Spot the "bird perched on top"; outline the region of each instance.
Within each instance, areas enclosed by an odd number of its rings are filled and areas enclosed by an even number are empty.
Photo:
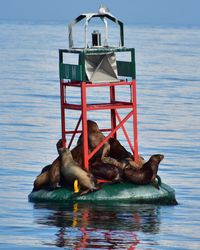
[[[99,14],[103,14],[102,15],[110,12],[108,8],[105,6],[101,4],[98,11]]]

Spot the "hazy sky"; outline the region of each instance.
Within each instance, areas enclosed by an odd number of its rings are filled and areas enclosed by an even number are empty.
[[[101,0],[103,1],[95,0],[0,0],[0,20],[4,20],[35,21],[64,21],[68,22],[77,16],[81,13],[96,12],[101,3],[105,5],[110,9],[111,13],[124,22],[136,24],[145,24],[166,25],[171,24],[200,26],[200,0],[121,0]]]

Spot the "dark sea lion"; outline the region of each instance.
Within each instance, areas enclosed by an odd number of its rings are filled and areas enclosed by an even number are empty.
[[[36,178],[34,181],[33,186],[33,190],[31,191],[37,191],[41,189],[48,189],[49,187],[49,170],[51,167],[51,165],[48,165],[44,167],[41,172]]]
[[[52,165],[49,171],[49,175],[50,181],[49,179],[50,186],[54,189],[60,186],[60,182],[61,174],[61,161],[60,157],[57,157],[52,164]]]
[[[34,182],[34,186],[33,191],[36,191],[42,189],[52,190],[58,187],[60,187],[60,174],[61,162],[59,157],[57,157],[52,164],[45,166],[42,170],[40,174],[40,175],[37,176]]]
[[[158,167],[160,163],[164,158],[164,155],[158,154],[154,155],[152,155],[148,161],[139,169],[135,169],[129,166],[124,169],[124,176],[126,180],[136,184],[151,184],[155,186],[155,187],[159,189],[159,188],[155,180],[158,171]]]
[[[98,159],[90,165],[90,171],[97,179],[101,179],[108,180],[114,182],[120,181],[120,176],[119,169],[114,166],[114,165],[107,163],[103,163],[101,159]]]
[[[41,173],[39,174],[45,173],[43,172],[49,171],[52,165],[53,164],[50,164],[42,168]]]
[[[68,185],[73,186],[75,180],[78,180],[81,190],[82,189],[86,191],[92,191],[97,190],[97,187],[95,185],[94,177],[89,173],[82,169],[77,162],[73,160],[72,154],[69,149],[68,149],[64,147],[63,148],[59,148],[59,152],[61,159],[61,174],[65,180]]]
[[[128,164],[135,168],[139,168],[142,167],[145,162],[144,158],[143,157],[139,155],[139,161],[137,162],[135,162],[134,157],[131,153],[127,151],[117,139],[111,138],[109,140],[110,147],[109,152],[109,157],[113,158],[117,160],[122,163],[122,167],[123,166]],[[109,163],[113,164],[112,162]],[[108,162],[108,159],[107,160]],[[116,165],[116,162],[115,163]],[[124,164],[125,163],[127,164]]]
[[[112,138],[110,138],[109,141],[110,147],[109,156],[118,160],[123,160],[121,159],[129,158],[133,160],[134,157],[133,157],[131,153],[126,150],[119,141],[119,140]]]

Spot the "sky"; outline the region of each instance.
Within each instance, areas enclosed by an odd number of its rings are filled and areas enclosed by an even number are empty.
[[[43,22],[52,21],[64,21],[68,22],[82,13],[95,12],[96,13],[101,3],[108,7],[113,15],[124,22],[132,24],[159,25],[183,25],[200,26],[200,0],[121,0],[78,0],[0,0],[0,20],[19,21],[45,21]]]

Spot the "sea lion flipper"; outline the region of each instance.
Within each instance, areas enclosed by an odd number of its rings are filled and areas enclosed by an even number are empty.
[[[155,181],[151,182],[151,185],[155,187],[156,189],[160,190],[159,184]]]
[[[80,197],[81,196],[90,192],[92,190],[88,189],[85,189],[87,190],[84,190],[80,192],[79,193]]]

